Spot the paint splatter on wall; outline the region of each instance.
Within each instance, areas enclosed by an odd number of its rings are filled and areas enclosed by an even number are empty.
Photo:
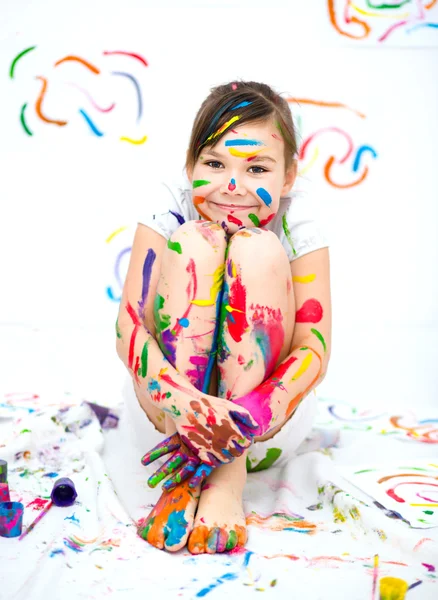
[[[41,124],[63,128],[67,126],[82,127],[82,132],[101,138],[109,134],[114,128],[114,120],[113,113],[117,115],[119,129],[118,140],[136,146],[144,144],[147,140],[142,123],[144,112],[142,86],[143,73],[148,64],[145,58],[138,53],[125,50],[105,50],[98,61],[92,61],[73,53],[53,59],[52,70],[47,74],[44,69],[38,72],[38,65],[40,46],[27,46],[12,58],[9,71],[10,83],[14,83],[30,73],[25,64],[29,59],[35,70],[33,78],[40,82],[37,95],[23,103],[19,111],[19,119],[23,133],[30,137],[43,132]],[[136,114],[124,114],[123,106],[113,100],[115,96],[122,97],[116,87],[128,87],[136,100]],[[54,101],[48,101],[48,97],[55,87]],[[115,57],[124,59],[115,63],[122,68],[113,68]],[[71,104],[76,105],[75,116],[71,114]],[[93,85],[90,85],[89,75],[93,75]],[[68,100],[62,102],[68,89]],[[125,97],[124,104],[130,104]],[[109,77],[111,84],[105,82]],[[57,105],[56,100],[61,102]]]

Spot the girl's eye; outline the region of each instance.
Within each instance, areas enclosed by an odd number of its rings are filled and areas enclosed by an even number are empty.
[[[250,168],[253,169],[258,169],[258,171],[253,172],[256,174],[261,174],[267,172],[267,169],[265,169],[261,167],[257,166],[254,166]]]
[[[213,168],[220,168],[214,165],[220,165],[222,164],[218,161],[209,161],[205,163],[203,163],[207,165],[207,166],[211,166]]]

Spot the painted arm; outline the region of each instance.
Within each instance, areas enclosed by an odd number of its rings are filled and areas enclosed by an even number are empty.
[[[161,258],[166,242],[163,237],[143,225],[139,225],[135,234],[129,267],[124,286],[116,328],[117,332],[117,352],[133,378],[140,396],[149,399],[159,408],[171,416],[183,442],[203,462],[215,466],[228,462],[241,455],[251,443],[256,424],[245,409],[235,409],[228,401],[210,396],[199,391],[173,367],[163,354],[151,331],[155,332],[153,306],[161,265]],[[181,451],[179,459],[181,464],[187,461],[187,454]]]
[[[329,252],[327,247],[307,254],[291,262],[291,272],[296,306],[295,325],[290,354],[264,382],[248,394],[232,402],[247,409],[258,423],[259,427],[256,434],[261,435],[281,426],[290,418],[300,402],[317,385],[321,382],[327,371],[331,348],[331,301]]]

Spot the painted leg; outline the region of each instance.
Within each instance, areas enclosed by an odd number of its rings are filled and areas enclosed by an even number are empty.
[[[289,353],[295,324],[295,309],[289,262],[282,246],[275,234],[261,229],[245,229],[235,234],[230,241],[226,263],[218,358],[219,382],[218,396],[231,399],[239,397],[251,391],[266,379]],[[242,499],[242,495],[246,479],[246,454],[231,463],[220,467],[211,474],[201,494],[193,531],[190,536],[188,546],[190,553],[210,553],[221,552],[246,543],[247,535]]]
[[[155,316],[156,338],[164,354],[173,365],[190,380],[198,390],[209,386],[210,370],[209,358],[214,344],[217,315],[216,299],[222,286],[226,239],[224,232],[218,224],[200,221],[193,221],[183,225],[174,233],[163,256],[162,265],[155,303]],[[141,536],[157,548],[176,551],[184,546],[191,531],[200,493],[200,486],[190,490],[187,482],[183,482],[170,492],[164,492],[138,532]],[[172,419],[166,414],[166,436],[172,435],[176,430]],[[156,408],[140,400],[146,412]],[[172,409],[178,411],[176,404]]]

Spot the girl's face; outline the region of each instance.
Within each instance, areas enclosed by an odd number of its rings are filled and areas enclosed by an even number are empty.
[[[219,223],[230,235],[243,227],[262,227],[270,222],[278,211],[280,197],[285,195],[292,187],[296,174],[294,166],[285,174],[284,142],[273,121],[262,123],[249,123],[231,128],[214,147],[204,146],[192,172],[187,172],[193,187],[192,198],[197,211],[203,218]]]

